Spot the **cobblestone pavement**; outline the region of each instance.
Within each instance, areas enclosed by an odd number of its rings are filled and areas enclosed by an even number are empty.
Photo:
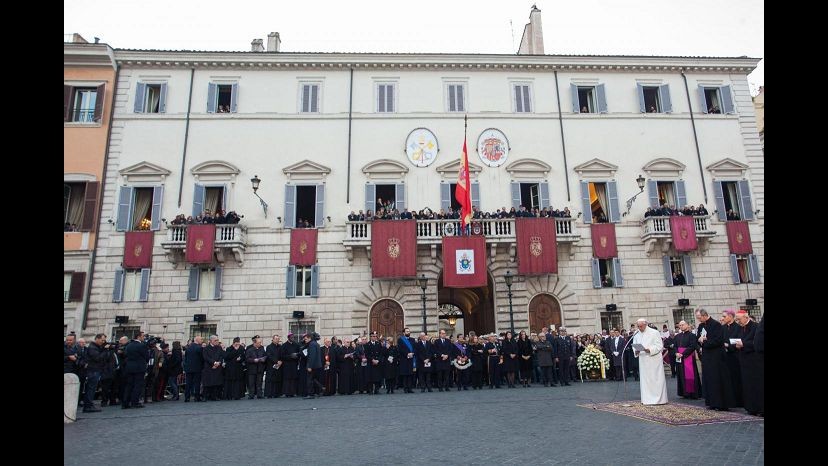
[[[198,403],[173,402],[151,403],[141,410],[123,410],[118,407],[104,407],[102,413],[78,413],[78,422],[64,427],[64,464],[188,464],[203,463],[236,465],[334,462],[338,464],[419,464],[441,462],[460,464],[482,463],[501,464],[671,464],[736,465],[764,463],[764,420],[696,426],[670,426],[580,407],[576,404],[625,400],[622,382],[577,382],[567,387],[540,387],[493,390],[404,394],[400,390],[395,394],[336,396],[305,401],[301,398],[227,401]],[[638,382],[627,382],[628,399],[639,399]],[[676,400],[675,379],[667,378],[671,403]]]

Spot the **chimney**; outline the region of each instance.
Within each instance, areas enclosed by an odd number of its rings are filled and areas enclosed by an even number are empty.
[[[262,52],[265,50],[263,44],[263,39],[253,39],[251,43],[251,51],[254,52]]]
[[[541,10],[534,4],[530,13],[530,20],[525,26],[518,54],[523,56],[524,54],[531,55],[537,54],[541,55],[544,53],[543,37],[541,19]]]
[[[79,43],[86,44],[89,42],[79,34],[77,33],[73,33],[72,38],[72,42],[75,43]]]
[[[281,42],[280,37],[278,32],[272,32],[268,34],[267,47],[266,52],[279,52]]]

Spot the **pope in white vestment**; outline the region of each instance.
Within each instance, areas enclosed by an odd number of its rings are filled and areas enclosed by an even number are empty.
[[[647,326],[647,320],[640,319],[637,324],[640,332],[634,336],[632,344],[640,344],[648,351],[634,351],[634,355],[639,359],[639,365],[641,400],[644,405],[656,405],[668,403],[666,381],[662,356],[663,343],[660,332]]]

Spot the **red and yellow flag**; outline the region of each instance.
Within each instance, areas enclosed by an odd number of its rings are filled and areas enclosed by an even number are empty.
[[[471,186],[469,176],[469,167],[467,151],[466,139],[464,136],[464,141],[457,185],[455,191],[455,197],[461,206],[461,228],[465,231],[466,226],[471,223],[472,214],[471,193]]]

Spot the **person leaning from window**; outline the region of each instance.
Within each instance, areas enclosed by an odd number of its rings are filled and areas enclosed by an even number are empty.
[[[727,220],[732,221],[736,221],[740,220],[740,216],[731,209],[730,208],[727,212]]]
[[[706,209],[703,204],[699,204],[695,211],[695,215],[701,216],[705,216],[708,215],[708,211]]]
[[[720,108],[716,105],[712,105],[714,106],[711,106],[708,112],[710,114],[720,114],[721,112]]]
[[[656,107],[651,105],[648,109],[647,112],[650,113],[657,113]]]
[[[614,284],[612,278],[607,274],[603,277],[602,283],[602,287],[613,287]]]

